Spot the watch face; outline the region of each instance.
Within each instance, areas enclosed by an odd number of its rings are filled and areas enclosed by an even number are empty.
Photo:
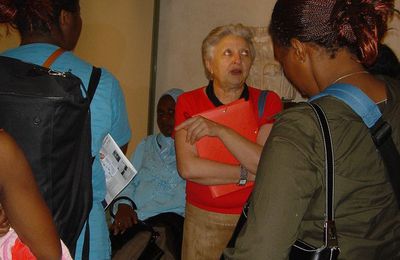
[[[247,180],[245,179],[240,179],[238,183],[239,186],[242,186],[246,184]]]

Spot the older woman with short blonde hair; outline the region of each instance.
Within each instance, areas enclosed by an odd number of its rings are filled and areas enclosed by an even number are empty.
[[[279,96],[270,90],[265,98],[261,94],[261,90],[246,85],[246,80],[255,57],[255,53],[250,29],[240,24],[231,24],[214,28],[204,40],[202,46],[202,55],[206,76],[210,80],[208,86],[204,86],[182,94],[178,99],[175,116],[176,132],[175,136],[176,144],[178,170],[181,176],[187,180],[186,199],[186,209],[182,255],[182,259],[218,259],[232,234],[242,208],[253,187],[248,183],[255,180],[255,174],[263,145],[269,133],[273,120],[273,116],[283,108]],[[230,106],[242,101],[247,103],[249,110],[230,119],[234,124],[244,118],[249,120],[254,119],[255,130],[253,134],[255,138],[246,138],[235,130],[215,120],[208,119],[198,114],[208,111],[214,111],[222,106]],[[212,152],[200,155],[198,149],[198,142],[209,137],[219,140],[228,152],[221,152],[215,157],[209,156]],[[223,160],[228,156],[232,156],[233,162],[228,163]],[[219,192],[226,187],[230,189],[227,193]],[[262,107],[258,107],[259,100],[266,105]]]

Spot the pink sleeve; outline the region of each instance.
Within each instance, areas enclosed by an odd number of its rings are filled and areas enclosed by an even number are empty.
[[[62,240],[61,239],[62,253],[62,260],[73,260],[73,258],[72,258],[68,249]]]
[[[18,237],[14,229],[10,229],[8,233],[0,238],[0,259],[5,260],[21,259],[26,260],[36,260],[36,257],[33,255],[28,246],[25,245]],[[70,254],[68,249],[62,241],[61,242],[62,250],[62,260],[73,260]]]

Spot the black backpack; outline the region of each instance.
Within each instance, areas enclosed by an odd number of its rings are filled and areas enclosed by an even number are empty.
[[[24,152],[30,164],[41,193],[51,212],[60,236],[70,251],[71,255],[74,256],[76,243],[84,225],[87,221],[92,205],[92,168],[90,114],[89,106],[100,78],[101,70],[94,66],[86,96],[82,95],[84,88],[80,79],[69,72],[57,72],[44,67],[20,61],[16,59],[0,56],[0,126],[13,136]],[[85,234],[86,241],[89,234]]]

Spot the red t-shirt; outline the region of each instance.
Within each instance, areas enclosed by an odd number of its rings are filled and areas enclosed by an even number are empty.
[[[187,181],[186,190],[186,198],[189,203],[195,206],[209,211],[230,214],[240,214],[243,206],[252,190],[252,187],[247,188],[222,196],[214,198],[208,186],[196,183],[191,181]],[[205,92],[205,86],[192,91],[186,92],[180,95],[178,98],[175,111],[175,125],[178,125],[190,117],[205,111],[210,110],[215,108],[215,106],[208,98]],[[273,116],[282,110],[282,104],[280,98],[275,92],[269,91],[266,100],[262,117],[258,118],[258,101],[261,90],[252,87],[248,87],[249,93],[249,100],[253,107],[253,111],[258,119],[258,123],[259,127],[267,123],[273,123],[274,119]]]

